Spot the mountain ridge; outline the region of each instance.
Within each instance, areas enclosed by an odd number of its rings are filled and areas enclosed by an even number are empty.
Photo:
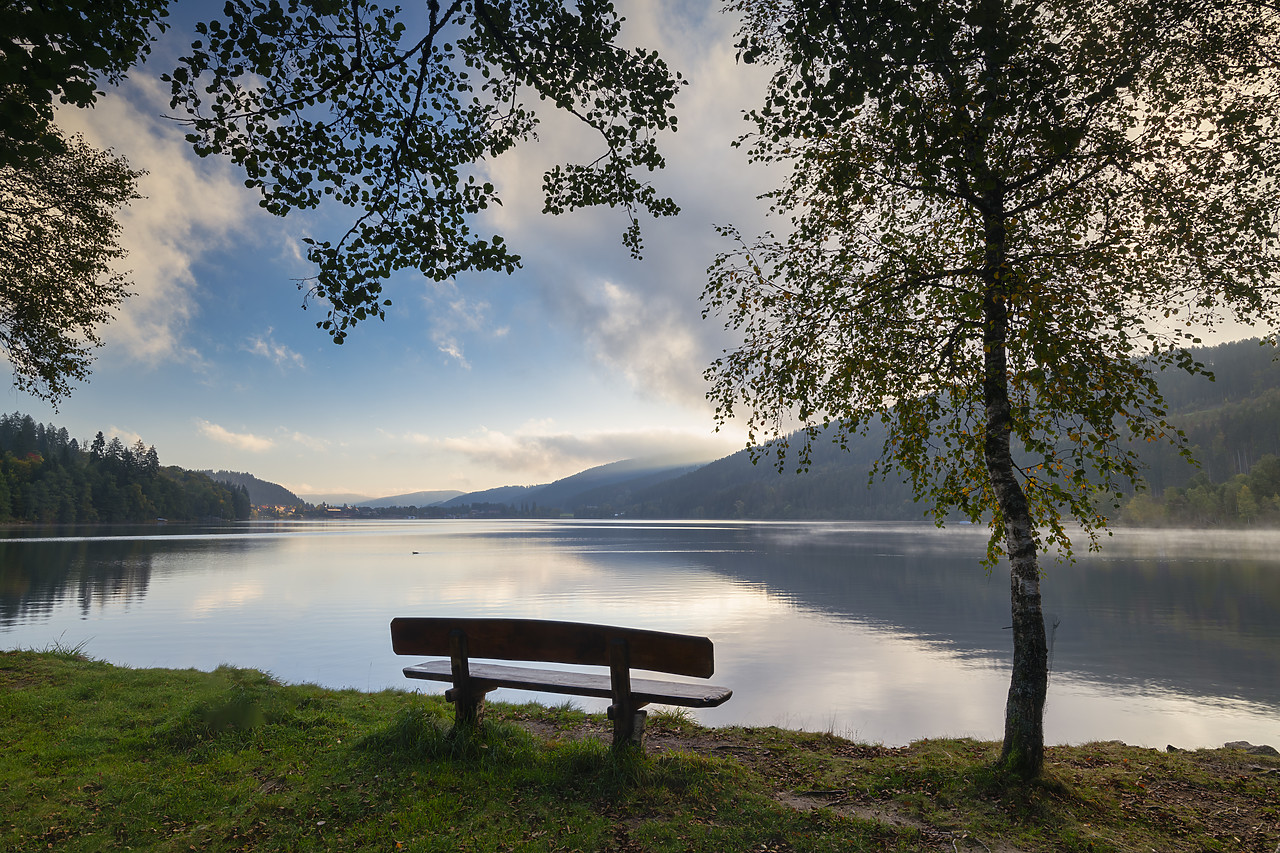
[[[753,463],[749,448],[716,460],[700,461],[687,457],[628,459],[596,466],[550,483],[527,486],[505,486],[468,493],[444,490],[419,492],[385,498],[342,501],[356,507],[425,506],[421,496],[453,494],[435,505],[435,509],[504,508],[512,515],[551,515],[769,519],[920,520],[927,507],[914,501],[909,487],[898,474],[869,484],[869,472],[879,456],[884,434],[877,424],[866,435],[849,441],[847,450],[821,439],[814,443],[812,462],[807,473],[796,474],[791,460],[780,474],[770,454]],[[1208,477],[1219,481],[1248,472],[1253,464],[1266,455],[1280,456],[1280,365],[1274,358],[1275,350],[1252,339],[1192,350],[1192,356],[1216,373],[1216,382],[1171,369],[1159,377],[1174,425],[1183,428]],[[1198,472],[1168,446],[1143,447],[1146,480],[1153,493],[1185,485]]]
[[[255,506],[300,506],[306,503],[300,497],[284,487],[272,482],[263,480],[250,473],[221,470],[215,471],[206,469],[198,472],[208,476],[213,480],[234,486],[242,486],[247,490],[250,503]]]
[[[465,493],[459,490],[426,490],[361,501],[355,505],[377,508],[403,506],[415,506],[422,507],[440,504]]]

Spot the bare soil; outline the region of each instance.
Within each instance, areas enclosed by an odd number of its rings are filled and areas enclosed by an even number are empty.
[[[1190,751],[1141,749],[1114,741],[1074,747],[1050,747],[1046,752],[1046,775],[1050,790],[1073,814],[1080,811],[1082,832],[1089,832],[1089,810],[1096,811],[1100,836],[1110,841],[1098,849],[1128,849],[1124,838],[1106,834],[1109,826],[1146,826],[1161,845],[1149,848],[1163,852],[1214,850],[1280,853],[1280,758],[1229,748]],[[875,790],[857,770],[862,765],[908,764],[929,748],[929,741],[902,747],[861,744],[830,736],[794,743],[776,743],[752,729],[704,729],[691,725],[660,726],[651,726],[645,737],[646,749],[654,755],[672,751],[732,757],[764,780],[777,803],[799,810],[822,808],[850,817],[917,829],[925,850],[984,850],[988,853],[1023,853],[1056,848],[1050,843],[1021,847],[1000,836],[999,830],[964,828],[967,816],[955,804],[939,803],[936,809],[920,807],[920,793]],[[567,724],[527,718],[516,721],[544,739],[610,738],[608,724],[596,720]],[[820,750],[823,760],[847,762],[847,784],[815,787],[797,752]],[[1094,849],[1086,843],[1078,849]]]

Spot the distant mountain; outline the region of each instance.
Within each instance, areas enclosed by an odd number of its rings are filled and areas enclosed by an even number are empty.
[[[811,469],[797,475],[793,460],[779,474],[773,456],[764,456],[754,466],[746,449],[685,475],[637,492],[633,503],[622,510],[628,515],[644,517],[699,518],[904,520],[921,518],[926,507],[913,502],[909,486],[897,479],[868,485],[868,474],[883,445],[884,432],[873,428],[866,437],[849,441],[847,452],[822,439],[815,443]],[[1164,371],[1159,380],[1174,425],[1184,430],[1205,475],[1216,483],[1247,472],[1265,455],[1280,456],[1280,362],[1276,361],[1277,350],[1254,339],[1193,350],[1192,355],[1215,373],[1215,381],[1176,370]],[[1142,474],[1155,495],[1170,487],[1183,487],[1198,471],[1166,444],[1154,443],[1139,448],[1147,468]]]
[[[774,455],[762,456],[753,464],[750,451],[745,449],[680,476],[636,491],[632,503],[622,508],[625,515],[655,518],[902,520],[921,520],[925,507],[914,503],[908,485],[897,481],[877,481],[868,487],[868,474],[884,439],[875,429],[866,438],[849,441],[849,451],[820,438],[814,443],[809,471],[798,474],[793,454],[779,473]]]
[[[674,457],[626,460],[598,466],[548,484],[503,487],[468,493],[431,491],[374,499],[361,495],[307,495],[308,501],[371,507],[434,505],[446,509],[485,505],[509,507],[511,515],[573,514],[580,517],[620,515],[653,518],[919,520],[927,508],[914,502],[909,486],[899,477],[868,484],[868,473],[879,456],[885,433],[874,427],[866,437],[849,440],[846,450],[820,437],[814,444],[810,470],[796,474],[794,454],[779,473],[773,456],[762,456],[755,465],[747,449],[708,464],[703,459]],[[1264,455],[1280,455],[1280,364],[1275,361],[1276,350],[1253,340],[1194,350],[1192,355],[1215,372],[1216,382],[1171,369],[1159,377],[1173,424],[1184,429],[1206,476],[1218,483],[1245,473]],[[1141,449],[1147,467],[1145,478],[1156,495],[1168,487],[1184,487],[1197,471],[1166,446],[1154,443]]]
[[[692,462],[687,458],[662,457],[624,460],[595,467],[542,487],[528,497],[541,505],[570,510],[586,509],[592,507],[610,507],[620,510],[625,505],[631,503],[636,492],[676,478],[707,463],[707,459]]]
[[[309,493],[301,496],[309,503],[316,505],[325,504],[332,506],[354,506],[361,505],[373,498],[365,494],[349,493]]]
[[[545,484],[533,486],[507,486],[463,494],[441,503],[440,506],[450,508],[478,504],[503,504],[511,506],[518,506],[524,503],[528,503],[528,495],[540,489],[545,488]]]
[[[422,491],[374,499],[365,499],[351,502],[355,505],[375,508],[388,507],[409,507],[413,506],[422,507],[443,503],[464,493],[458,490],[437,490],[433,491]]]
[[[624,460],[595,467],[549,484],[534,486],[510,486],[462,495],[442,504],[445,508],[479,504],[502,504],[531,512],[536,508],[540,512],[556,510],[580,515],[613,514],[633,503],[639,492],[680,476],[705,464],[705,459],[683,455]]]
[[[292,492],[277,484],[262,480],[248,473],[225,471],[206,471],[199,472],[207,475],[213,480],[235,486],[241,486],[247,489],[249,495],[250,503],[256,506],[300,506],[305,502]]]
[[[592,468],[549,484],[533,486],[509,486],[461,495],[439,505],[448,509],[482,504],[505,505],[522,514],[570,513],[579,517],[614,516],[685,518],[908,519],[920,519],[924,508],[913,504],[908,487],[898,481],[867,488],[867,473],[879,449],[879,440],[852,443],[848,453],[828,442],[819,442],[814,449],[811,470],[804,474],[778,473],[770,456],[753,465],[748,450],[709,463],[676,457],[625,460]]]

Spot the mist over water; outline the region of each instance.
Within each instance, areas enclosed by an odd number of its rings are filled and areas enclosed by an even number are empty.
[[[727,705],[697,714],[705,724],[773,724],[823,730],[893,745],[940,734],[999,738],[1010,657],[1008,571],[982,572],[985,530],[908,524],[535,521],[257,523],[216,528],[156,527],[101,532],[10,530],[0,542],[0,648],[84,645],[85,654],[123,665],[211,669],[223,663],[267,670],[282,680],[361,689],[443,690],[402,678],[400,668],[417,660],[392,654],[387,623],[402,615],[490,615],[590,621],[706,635],[716,643],[716,682],[735,690]],[[1151,746],[1214,746],[1233,740],[1280,744],[1280,533],[1120,532],[1097,554],[1080,553],[1076,564],[1047,564],[1043,598],[1051,629],[1052,671],[1046,726],[1051,743],[1114,739]],[[501,691],[495,698],[560,703],[566,697]],[[606,703],[581,700],[581,706],[598,711]]]

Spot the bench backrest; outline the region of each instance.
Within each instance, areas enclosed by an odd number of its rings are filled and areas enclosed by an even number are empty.
[[[396,654],[450,655],[450,632],[460,630],[466,635],[468,657],[504,660],[552,662],[565,664],[610,666],[610,642],[619,639],[627,642],[631,668],[707,678],[714,672],[713,645],[709,638],[695,636],[593,624],[512,618],[461,618],[401,617],[391,621],[393,649]]]

